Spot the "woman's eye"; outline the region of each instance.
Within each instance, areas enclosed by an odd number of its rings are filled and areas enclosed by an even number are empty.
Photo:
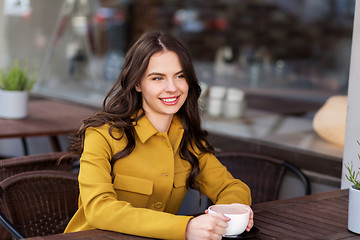
[[[159,80],[162,80],[162,77],[155,77],[151,79],[157,81]]]
[[[178,75],[177,78],[184,78],[186,77],[182,74],[180,75]]]

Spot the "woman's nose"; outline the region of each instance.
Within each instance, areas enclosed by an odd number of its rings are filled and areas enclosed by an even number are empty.
[[[177,87],[174,80],[173,79],[169,79],[167,82],[166,88],[165,90],[169,92],[173,92],[177,90]]]

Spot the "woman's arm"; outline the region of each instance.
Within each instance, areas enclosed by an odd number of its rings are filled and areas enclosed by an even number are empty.
[[[239,180],[232,177],[232,176],[213,154],[205,154],[200,157],[199,161],[200,165],[200,173],[197,179],[202,193],[209,197],[214,204],[223,204],[240,203],[248,205],[250,209],[249,221],[247,226],[246,231],[250,231],[254,224],[253,217],[254,215],[252,209],[250,208],[251,202],[251,193],[249,188],[246,184]],[[194,218],[189,223],[193,222],[198,223],[197,230],[201,229],[202,223],[206,220]],[[212,219],[216,221],[216,226],[223,226],[224,219]],[[221,231],[217,231],[216,234],[222,233]],[[203,238],[206,239],[213,239],[211,238]],[[204,216],[210,215],[209,213]],[[222,231],[223,230],[225,231],[226,226]],[[217,239],[217,236],[214,237]]]
[[[86,131],[84,149],[80,162],[79,182],[80,188],[80,195],[86,223],[96,228],[155,238],[170,239],[184,239],[187,224],[191,217],[187,216],[176,216],[176,215],[144,208],[134,207],[131,202],[123,201],[119,201],[117,194],[113,186],[110,174],[111,169],[110,160],[114,152],[113,139],[109,135],[108,137],[106,128],[90,128]],[[125,146],[126,142],[116,141],[117,146],[121,144]]]
[[[197,181],[199,184],[201,192],[208,196],[213,203],[218,204],[240,203],[245,204],[251,206],[251,193],[249,187],[239,179],[234,179],[230,173],[227,170],[213,154],[207,153],[201,156],[199,160],[200,166],[200,173],[197,179]]]

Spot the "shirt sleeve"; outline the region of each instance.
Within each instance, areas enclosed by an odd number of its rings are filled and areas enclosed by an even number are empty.
[[[95,228],[154,238],[169,239],[185,239],[185,233],[188,221],[192,218],[189,216],[179,216],[172,214],[144,208],[136,208],[129,202],[117,200],[117,196],[113,186],[110,174],[111,169],[110,160],[113,155],[112,149],[113,139],[108,134],[106,129],[100,130],[96,128],[90,128],[86,130],[84,146],[84,150],[80,160],[79,182],[81,203],[87,223]],[[124,139],[123,141],[116,141],[116,144],[126,144]]]
[[[205,194],[213,203],[218,204],[243,203],[241,204],[251,205],[251,195],[249,187],[239,179],[234,179],[233,177],[214,155],[210,153],[206,153],[201,156],[199,160],[200,166],[200,173],[197,179],[201,192]]]

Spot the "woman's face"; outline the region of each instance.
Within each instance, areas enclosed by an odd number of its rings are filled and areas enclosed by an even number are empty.
[[[136,86],[136,90],[142,93],[143,108],[148,116],[159,117],[166,115],[173,115],[178,112],[178,111],[184,103],[188,94],[188,84],[186,80],[178,57],[176,53],[172,51],[161,51],[151,56],[148,66],[141,80],[139,85]]]

